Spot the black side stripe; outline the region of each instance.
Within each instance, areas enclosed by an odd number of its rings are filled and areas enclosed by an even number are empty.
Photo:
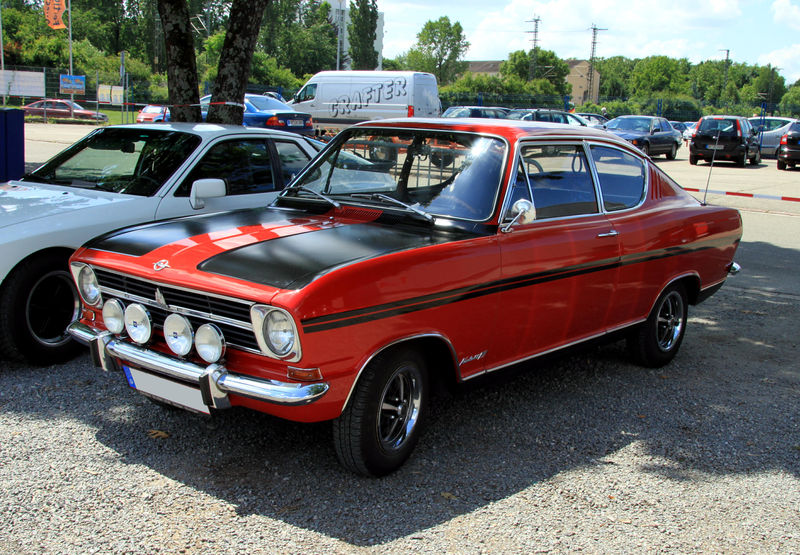
[[[616,268],[715,248],[714,243],[691,247],[674,247],[626,256],[621,259],[610,259],[543,272],[514,277],[402,300],[384,304],[302,320],[303,332],[308,333],[319,332],[401,315],[511,290],[543,283]]]

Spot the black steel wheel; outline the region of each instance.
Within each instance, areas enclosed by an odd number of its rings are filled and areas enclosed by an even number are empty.
[[[339,460],[344,467],[359,474],[378,477],[391,473],[402,465],[412,452],[418,440],[421,426],[425,416],[428,393],[428,380],[425,362],[416,351],[409,349],[397,349],[378,355],[364,370],[343,413],[333,424],[334,443]]]
[[[79,296],[67,267],[67,261],[58,257],[47,256],[24,261],[7,276],[0,292],[0,351],[7,358],[14,360],[23,360],[36,364],[51,364],[68,360],[77,354],[81,347],[66,331],[67,326],[78,317],[80,306]]]
[[[672,284],[659,297],[646,321],[635,329],[629,336],[627,340],[627,349],[636,363],[647,367],[660,367],[670,362],[677,353],[684,337],[688,318],[688,302],[684,287],[679,284]]]

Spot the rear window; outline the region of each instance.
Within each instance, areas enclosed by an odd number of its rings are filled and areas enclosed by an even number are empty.
[[[732,118],[704,118],[701,122],[698,131],[701,132],[719,132],[722,134],[736,134],[738,131],[737,120]]]
[[[796,132],[794,133],[800,132],[800,122],[796,122],[792,124],[789,130],[791,132]]]

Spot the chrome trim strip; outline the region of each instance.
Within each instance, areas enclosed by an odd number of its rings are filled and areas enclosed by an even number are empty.
[[[205,401],[215,408],[224,408],[231,405],[226,395],[230,393],[266,402],[287,406],[296,406],[312,403],[324,395],[330,387],[329,382],[317,382],[309,384],[285,382],[230,373],[224,366],[213,364],[206,367],[183,360],[111,337],[105,344],[103,352],[142,369],[190,383],[199,387],[203,390]],[[67,330],[75,337],[95,342],[103,340],[109,336],[108,332],[96,330],[79,322],[73,322]]]
[[[348,403],[350,398],[361,375],[364,370],[371,362],[374,358],[389,348],[399,344],[417,339],[428,338],[434,338],[443,340],[450,350],[456,375],[455,377],[457,380],[461,378],[459,370],[459,366],[456,352],[450,340],[444,336],[438,333],[423,333],[406,337],[395,340],[382,347],[369,356],[358,372],[352,384],[341,410],[343,412]]]
[[[125,299],[161,309],[166,311],[209,320],[229,325],[252,332],[253,328],[251,322],[242,320],[236,320],[210,313],[207,313],[176,305],[169,304],[165,307],[161,305],[155,300],[104,286],[100,286],[100,291],[109,295]],[[187,290],[197,294],[206,294],[202,292]]]

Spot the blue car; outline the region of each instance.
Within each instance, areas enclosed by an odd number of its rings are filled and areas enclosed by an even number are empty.
[[[610,132],[631,143],[648,155],[664,154],[669,161],[675,159],[678,150],[682,143],[682,134],[673,128],[667,120],[661,117],[633,115],[627,115],[615,118],[606,123],[603,127]]]
[[[296,111],[291,107],[270,96],[247,93],[244,99],[244,110],[243,125],[247,127],[255,127],[292,132],[303,135],[314,136],[313,122],[310,114]],[[200,99],[202,116],[205,121],[212,95],[206,95]]]

